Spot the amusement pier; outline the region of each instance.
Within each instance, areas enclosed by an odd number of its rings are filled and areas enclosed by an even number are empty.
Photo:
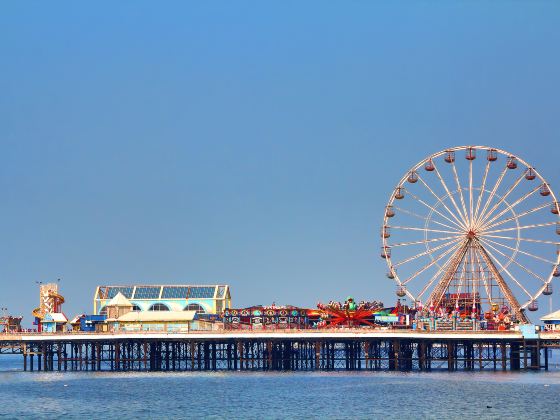
[[[40,284],[37,308],[31,310],[33,329],[22,328],[22,316],[4,314],[0,319],[0,354],[20,354],[23,371],[262,371],[369,370],[373,371],[492,370],[547,370],[552,366],[551,355],[560,348],[560,311],[552,309],[553,279],[560,277],[560,208],[552,187],[532,165],[512,153],[486,146],[460,146],[434,153],[407,170],[390,194],[382,215],[380,257],[387,263],[387,271],[372,283],[372,290],[389,281],[395,284],[396,299],[388,305],[376,299],[360,300],[348,295],[343,301],[331,300],[309,308],[280,304],[239,307],[233,305],[230,285],[171,284],[101,285],[95,287],[92,311],[69,318],[63,311],[65,299],[57,282]],[[546,305],[549,313],[535,320],[536,313]]]

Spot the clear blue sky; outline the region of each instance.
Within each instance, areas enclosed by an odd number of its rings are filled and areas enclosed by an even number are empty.
[[[560,86],[560,3],[556,1],[424,1],[168,2],[3,2],[0,6],[0,259],[1,305],[30,319],[39,297],[35,281],[60,278],[67,316],[91,311],[94,289],[97,284],[163,283],[231,283],[235,306],[272,302],[314,306],[317,301],[346,298],[395,300],[394,286],[385,276],[385,264],[379,257],[379,230],[389,192],[408,167],[437,150],[460,144],[488,144],[508,150],[533,163],[559,192]]]

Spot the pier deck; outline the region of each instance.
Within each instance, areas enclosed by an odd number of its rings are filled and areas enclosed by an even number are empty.
[[[281,330],[277,331],[243,331],[168,333],[161,332],[22,334],[5,334],[0,336],[0,352],[5,353],[22,354],[23,370],[64,371],[177,371],[232,370],[288,371],[307,370],[398,370],[402,371],[461,370],[493,370],[548,369],[549,349],[560,349],[560,334],[542,332],[535,337],[525,338],[520,331],[424,332],[405,330],[338,330],[334,331]]]

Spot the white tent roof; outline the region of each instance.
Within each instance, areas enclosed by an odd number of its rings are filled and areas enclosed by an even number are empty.
[[[558,310],[556,311],[551,313],[544,316],[539,319],[542,321],[560,321],[560,310]]]
[[[114,306],[127,307],[131,307],[134,305],[120,292],[118,292],[109,302],[106,306]]]
[[[84,314],[80,315],[76,315],[70,322],[71,324],[75,324],[80,323],[81,318],[85,316]]]
[[[118,322],[181,322],[192,321],[196,315],[196,311],[133,311],[125,314],[118,318]]]
[[[43,321],[45,321],[50,322],[48,321],[59,323],[64,323],[68,322],[67,318],[66,317],[63,313],[47,313],[44,318]]]

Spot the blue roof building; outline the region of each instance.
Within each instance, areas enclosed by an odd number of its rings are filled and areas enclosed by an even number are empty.
[[[106,315],[106,305],[120,293],[133,304],[132,311],[138,312],[149,311],[194,311],[198,314],[220,314],[226,309],[231,307],[231,297],[229,285],[131,285],[129,286],[98,286],[95,291],[94,302],[94,315]]]

